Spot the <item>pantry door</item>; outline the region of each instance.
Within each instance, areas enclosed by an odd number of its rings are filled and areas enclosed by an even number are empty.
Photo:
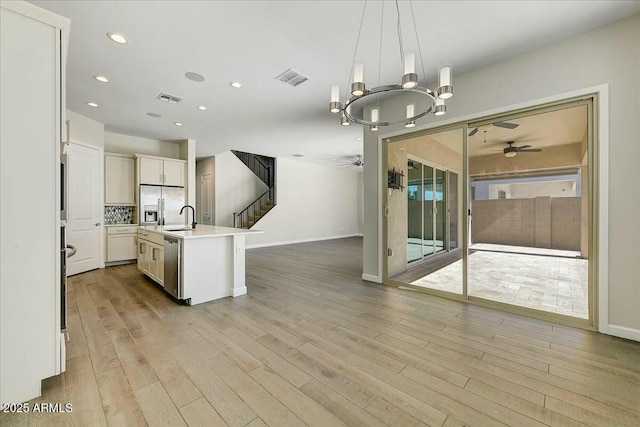
[[[68,184],[67,243],[77,248],[76,254],[67,260],[67,274],[72,275],[100,268],[100,237],[101,223],[100,198],[101,154],[99,150],[85,145],[70,143],[67,148]]]

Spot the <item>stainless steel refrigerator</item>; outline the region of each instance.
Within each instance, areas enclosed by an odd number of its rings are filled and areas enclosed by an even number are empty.
[[[146,185],[140,185],[139,198],[139,225],[173,225],[184,224],[185,217],[180,215],[180,210],[185,204],[185,189],[182,187],[169,187]]]

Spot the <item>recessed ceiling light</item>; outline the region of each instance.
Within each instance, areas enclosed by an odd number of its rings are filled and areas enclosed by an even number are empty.
[[[242,86],[242,84],[238,82],[230,82],[229,85],[235,88],[241,88]]]
[[[207,110],[207,107],[203,105],[201,105],[197,107],[198,110],[205,111]]]
[[[355,140],[360,141],[362,140],[362,137],[359,137],[355,138]]]
[[[302,153],[296,153],[291,155],[294,157],[298,157],[299,158],[304,157],[304,154]]]
[[[94,79],[102,83],[109,83],[110,81],[106,76],[100,75],[97,75],[93,76]]]
[[[120,34],[110,32],[106,34],[108,38],[113,41],[120,44],[124,44],[128,43],[128,41],[126,37]]]
[[[183,123],[179,122],[174,122],[174,126],[175,125],[180,127],[183,126]]]
[[[87,105],[91,107],[99,107],[99,105],[97,103],[93,102],[86,102]]]
[[[185,77],[193,81],[198,82],[203,82],[205,79],[205,77],[200,74],[193,72],[187,72],[185,75]]]
[[[149,116],[155,118],[161,118],[162,116],[160,114],[152,112],[147,112],[149,113],[145,113]]]

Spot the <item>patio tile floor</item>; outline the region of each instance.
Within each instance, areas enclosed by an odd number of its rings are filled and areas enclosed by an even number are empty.
[[[469,295],[495,301],[567,315],[580,318],[588,318],[588,263],[586,259],[499,252],[476,251],[469,256]],[[457,293],[462,293],[462,260],[459,260],[429,275],[414,281],[410,284]]]

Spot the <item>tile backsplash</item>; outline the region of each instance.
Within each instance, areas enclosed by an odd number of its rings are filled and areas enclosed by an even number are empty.
[[[134,206],[105,206],[104,218],[107,225],[114,224],[132,224],[134,217]]]

